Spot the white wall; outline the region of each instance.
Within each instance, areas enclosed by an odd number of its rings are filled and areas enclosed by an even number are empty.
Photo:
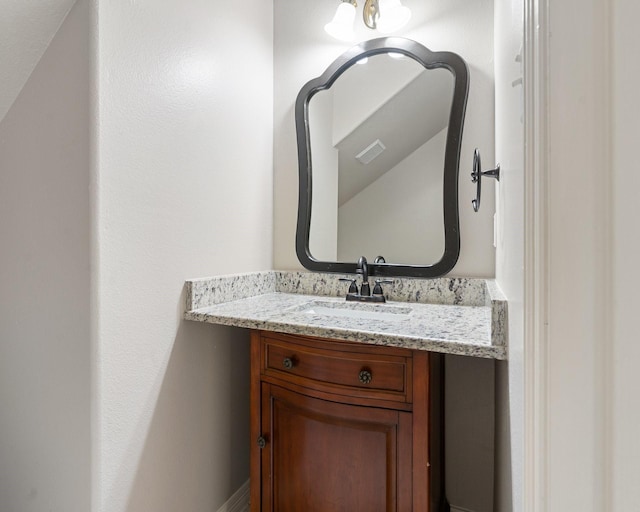
[[[471,170],[473,148],[480,147],[486,168],[493,163],[494,142],[493,133],[494,111],[493,76],[493,0],[480,0],[470,3],[464,0],[436,0],[427,3],[414,0],[408,0],[406,4],[413,10],[413,17],[407,28],[398,34],[416,40],[433,50],[449,50],[460,54],[469,63],[471,83],[463,141],[460,175],[460,203],[462,248],[459,261],[451,276],[494,276],[495,252],[493,246],[493,214],[494,204],[492,187],[486,186],[482,209],[477,215],[471,208],[471,200],[475,195],[475,188],[468,177]],[[274,71],[275,75],[274,120],[274,264],[277,269],[300,269],[295,253],[295,237],[298,195],[298,171],[293,106],[298,92],[307,81],[320,75],[333,60],[352,45],[338,42],[324,32],[323,26],[335,13],[336,3],[292,0],[275,0]],[[372,39],[380,35],[367,29],[358,19],[357,41]]]
[[[0,125],[0,508],[4,511],[48,511],[85,512],[90,510],[90,389],[90,204],[88,191],[90,178],[89,53],[89,18],[88,1],[80,0],[67,17]]]
[[[547,154],[546,192],[548,280],[547,352],[544,356],[546,390],[544,408],[547,435],[545,446],[546,507],[550,510],[580,510],[585,512],[611,510],[606,503],[606,482],[608,478],[606,437],[607,407],[606,363],[610,348],[606,340],[610,337],[608,315],[609,259],[608,254],[609,190],[608,117],[608,74],[602,66],[610,60],[608,38],[609,5],[598,0],[551,2],[549,12],[549,36],[548,104],[543,120],[548,126]]]
[[[640,188],[637,151],[640,134],[640,111],[637,85],[640,80],[640,63],[637,57],[637,21],[640,17],[640,4],[632,0],[617,0],[613,2],[612,47],[613,78],[612,123],[613,158],[612,217],[613,222],[612,241],[612,276],[613,332],[609,376],[611,380],[611,396],[608,401],[611,416],[610,441],[610,454],[612,462],[609,470],[612,480],[610,487],[611,510],[633,510],[640,502],[640,488],[637,484],[640,474],[640,439],[637,434],[640,423],[640,378],[637,365],[640,360],[640,346],[637,326],[639,277],[640,245],[637,217],[637,192]]]
[[[248,341],[247,332],[181,321],[184,305],[183,286],[186,278],[272,268],[272,5],[265,1],[226,2],[164,0],[153,2],[98,2],[99,150],[97,156],[96,204],[98,221],[96,235],[96,377],[94,510],[105,512],[216,510],[248,477]]]
[[[258,1],[221,7],[202,2],[156,1],[152,6],[78,1],[0,126],[0,315],[0,487],[2,506],[17,510],[114,511],[215,510],[248,478],[248,342],[246,332],[182,322],[184,280],[189,277],[272,268],[272,13],[270,4]]]
[[[528,204],[526,243],[531,258],[527,262],[528,288],[526,297],[546,308],[525,319],[527,339],[527,441],[526,510],[626,511],[635,509],[640,499],[637,483],[640,472],[640,443],[637,433],[640,420],[637,319],[637,291],[640,286],[637,269],[640,252],[636,215],[636,191],[640,186],[636,155],[640,116],[635,85],[640,78],[636,49],[636,21],[640,7],[634,0],[549,2],[549,10],[531,1],[531,44],[540,33],[541,74],[531,82],[540,86],[542,104],[530,103],[538,117],[532,130],[539,136],[528,149],[534,159],[527,185]],[[499,249],[497,275],[505,290],[519,288],[513,256],[518,255],[518,244],[509,243]],[[513,340],[513,313],[522,314],[509,291],[510,347]],[[520,509],[516,466],[514,470],[514,511]],[[519,208],[506,209],[501,194],[499,211],[518,217]],[[520,355],[510,353],[509,376],[513,375],[511,367]],[[512,461],[522,460],[514,451]],[[512,433],[512,451],[517,437]],[[544,246],[531,247],[533,241]],[[506,176],[500,187],[507,186]]]
[[[509,361],[496,363],[496,512],[523,511],[523,439],[524,391],[523,387],[524,343],[524,132],[523,122],[524,107],[522,82],[517,81],[523,77],[522,63],[517,61],[523,45],[523,0],[495,0],[495,80],[496,110],[496,159],[501,165],[501,177],[497,189],[497,229],[496,280],[509,300]]]
[[[532,402],[528,408],[528,469],[532,470],[525,488],[537,510],[623,511],[637,508],[640,467],[640,448],[637,436],[640,376],[637,370],[637,290],[640,283],[636,267],[640,255],[635,208],[638,179],[635,156],[640,129],[635,85],[640,75],[635,54],[637,3],[625,0],[606,2],[590,0],[551,3],[549,12],[542,10],[541,23],[532,24],[531,29],[542,34],[542,96],[548,93],[548,104],[539,109],[541,137],[544,161],[530,170],[537,174],[527,196],[533,199],[544,225],[542,231],[528,220],[528,229],[542,241],[542,251],[527,272],[543,295],[539,330],[527,342],[528,369],[534,370],[525,378]]]

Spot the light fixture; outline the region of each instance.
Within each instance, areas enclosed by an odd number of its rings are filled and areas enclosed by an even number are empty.
[[[379,0],[379,5],[380,13],[377,25],[377,29],[382,33],[386,34],[391,33],[401,28],[406,25],[411,17],[411,11],[407,7],[402,5],[400,0]]]
[[[410,20],[411,12],[407,7],[402,5],[400,0],[366,0],[363,9],[363,20],[365,25],[372,30],[377,30],[385,34],[393,32],[403,27]],[[356,0],[342,0],[332,21],[325,26],[325,31],[336,38],[345,41],[352,41],[356,38],[353,26],[357,5]]]
[[[355,40],[355,33],[353,28],[353,24],[356,13],[356,7],[355,0],[352,4],[349,0],[341,2],[334,16],[333,20],[324,27],[326,32],[335,38],[344,41],[351,41]]]

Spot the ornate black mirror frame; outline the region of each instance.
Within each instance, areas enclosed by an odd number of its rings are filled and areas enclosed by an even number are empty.
[[[447,274],[455,265],[459,257],[460,243],[458,200],[458,181],[462,134],[469,86],[469,76],[466,62],[453,52],[433,52],[421,44],[405,38],[387,37],[367,41],[354,46],[335,60],[320,77],[313,79],[303,86],[297,97],[295,108],[295,114],[299,169],[299,201],[296,240],[296,250],[299,261],[307,270],[340,273],[356,273],[357,262],[339,262],[321,261],[314,259],[309,250],[309,238],[311,218],[312,184],[312,171],[309,126],[309,102],[316,93],[329,88],[343,72],[363,58],[385,53],[397,52],[410,57],[428,69],[445,68],[454,75],[454,88],[445,149],[443,191],[445,245],[442,258],[436,263],[429,265],[413,265],[386,263],[369,263],[369,275],[389,277],[410,277],[433,278]]]

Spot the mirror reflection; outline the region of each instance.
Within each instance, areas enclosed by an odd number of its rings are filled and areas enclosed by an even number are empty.
[[[363,255],[370,261],[382,255],[388,263],[429,265],[440,261],[445,250],[445,234],[443,214],[444,161],[448,127],[455,82],[453,74],[446,68],[427,69],[413,58],[396,53],[382,53],[363,59],[340,75],[330,88],[318,92],[310,99],[308,117],[313,196],[309,233],[309,252],[314,259],[324,261],[353,262]]]

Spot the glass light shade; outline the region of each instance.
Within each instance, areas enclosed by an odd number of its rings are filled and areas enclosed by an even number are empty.
[[[356,11],[355,6],[348,2],[344,2],[339,5],[333,20],[330,23],[326,24],[324,28],[326,32],[335,38],[344,41],[351,41],[355,40],[355,33],[353,27]]]
[[[406,25],[411,17],[411,12],[409,8],[401,4],[400,0],[379,0],[380,16],[377,23],[377,28],[379,32],[387,34],[395,31]]]

